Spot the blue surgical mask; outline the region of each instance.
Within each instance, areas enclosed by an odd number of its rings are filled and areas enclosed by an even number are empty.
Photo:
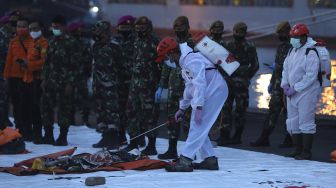
[[[290,40],[290,44],[295,48],[296,48],[296,49],[301,47],[303,45],[300,43],[300,39],[295,38],[291,38]]]
[[[56,36],[60,36],[62,33],[60,29],[52,29],[53,34]]]
[[[34,31],[30,32],[31,37],[34,39],[35,39],[41,36],[42,34],[41,30],[36,32]]]
[[[172,68],[176,68],[176,64],[173,60],[172,62],[169,58],[169,60],[165,60],[164,62],[167,66]]]

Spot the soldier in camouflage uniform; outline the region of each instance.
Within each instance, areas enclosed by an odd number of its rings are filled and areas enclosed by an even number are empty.
[[[156,47],[159,42],[159,40],[152,31],[152,23],[148,18],[143,16],[136,19],[135,24],[135,29],[137,36],[134,47],[135,49],[135,59],[131,71],[132,78],[131,82],[127,108],[128,124],[128,132],[131,137],[133,137],[139,134],[141,130],[148,130],[154,126],[153,112],[154,108],[154,94],[158,83],[160,72],[158,65],[155,61],[157,57]],[[149,142],[146,148],[142,152],[143,154],[150,155],[156,155],[157,153],[155,144],[156,140],[156,135],[155,130],[147,134]],[[138,147],[139,143],[139,139],[133,139],[126,149],[128,150],[133,149]]]
[[[76,82],[75,89],[75,101],[76,105],[74,111],[75,113],[77,107],[80,111],[81,112],[84,123],[89,126],[88,123],[88,118],[90,111],[89,95],[88,94],[87,81],[90,76],[91,76],[92,64],[92,56],[90,42],[83,37],[85,25],[81,22],[74,22],[74,23],[69,24],[68,29],[71,35],[76,41],[79,45],[76,49],[80,55],[80,59],[78,59],[80,65],[79,69],[78,78],[76,78],[77,84]]]
[[[43,91],[41,103],[42,103],[42,109],[41,111],[42,121],[45,131],[44,144],[53,144],[56,146],[64,146],[68,145],[67,138],[68,129],[73,120],[74,98],[75,79],[78,77],[78,67],[80,67],[78,59],[80,58],[77,49],[79,45],[74,38],[65,33],[66,27],[66,21],[63,16],[57,15],[52,21],[52,28],[53,36],[50,41],[45,64],[42,73],[42,84],[41,84]],[[60,134],[55,143],[54,141],[53,133],[54,113],[53,108],[58,105],[58,123],[60,127]]]
[[[103,127],[108,127],[104,131],[102,135],[102,139],[98,143],[93,145],[93,147],[109,147],[115,149],[120,145],[120,141],[118,133],[120,123],[119,112],[118,83],[119,63],[118,63],[121,59],[121,55],[120,46],[116,43],[111,40],[111,24],[107,21],[99,21],[93,26],[92,31],[95,42],[93,46],[93,55],[94,59],[93,74],[93,93],[97,108],[97,112],[98,116],[97,121],[98,125],[100,124],[104,124]]]
[[[156,92],[156,102],[160,102],[161,95],[163,88],[168,88],[169,93],[168,102],[168,117],[173,117],[176,111],[179,107],[179,101],[182,97],[184,89],[184,83],[181,74],[181,68],[174,64],[172,64],[176,66],[163,65],[159,87]],[[168,149],[165,153],[157,155],[159,159],[177,159],[177,144],[179,136],[180,130],[180,123],[175,123],[175,122],[168,125],[169,145]],[[191,36],[189,32],[189,22],[188,18],[184,16],[181,16],[176,18],[174,22],[173,27],[176,37],[177,42],[182,43],[187,42],[188,45],[193,48],[194,47],[194,43]],[[160,58],[162,59],[158,59],[158,61],[162,61],[164,57]]]
[[[113,41],[118,42],[122,50],[122,60],[118,62],[120,67],[118,77],[119,75],[118,90],[119,95],[120,123],[120,130],[119,135],[120,133],[121,141],[123,142],[127,141],[126,134],[125,130],[127,126],[127,116],[126,111],[129,89],[131,81],[131,72],[129,71],[132,67],[134,59],[134,44],[135,38],[134,25],[135,17],[128,15],[122,17],[118,20],[117,29],[118,34],[113,37]]]
[[[271,95],[271,98],[269,102],[269,112],[265,120],[264,125],[262,132],[260,136],[256,141],[251,143],[251,145],[256,147],[261,146],[269,146],[269,137],[276,125],[277,120],[283,109],[285,109],[283,89],[280,87],[282,76],[283,65],[284,61],[287,56],[289,49],[292,48],[290,41],[289,33],[291,28],[288,22],[281,22],[278,26],[276,30],[279,39],[282,43],[278,46],[275,59],[275,68],[273,72],[272,76],[268,90]],[[288,133],[285,140],[284,145],[290,145],[291,139]]]
[[[4,68],[6,60],[6,58],[10,40],[14,37],[17,19],[22,15],[19,11],[14,11],[7,15],[3,16],[1,19],[3,25],[1,26],[0,31],[0,125],[4,128],[8,126],[13,126],[9,119],[8,120],[9,102],[8,88],[7,81],[4,80],[3,75]]]
[[[243,132],[245,124],[246,109],[247,109],[249,102],[249,87],[251,78],[255,75],[259,68],[259,64],[256,49],[254,45],[246,40],[245,38],[247,31],[247,26],[244,22],[239,22],[234,25],[233,30],[233,34],[234,40],[228,43],[227,48],[234,56],[240,63],[240,67],[235,71],[227,81],[229,88],[229,95],[227,100],[224,106],[224,116],[223,123],[221,129],[221,136],[227,136],[220,138],[222,141],[217,144],[219,145],[236,144],[241,144],[241,136]],[[234,120],[235,126],[235,132],[233,136],[228,143],[227,139],[230,134],[233,119],[232,114],[234,100],[236,105],[235,108],[235,116]]]

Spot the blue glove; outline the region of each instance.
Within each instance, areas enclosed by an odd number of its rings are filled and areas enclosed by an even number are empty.
[[[292,87],[290,88],[289,88],[285,94],[289,97],[290,97],[296,94],[298,92]]]
[[[155,103],[160,103],[162,93],[163,89],[164,88],[160,87],[156,90],[155,95]]]
[[[290,88],[289,85],[286,85],[281,88],[283,88],[283,92],[284,92],[286,96],[288,94],[286,94],[289,88]]]
[[[185,111],[181,109],[179,109],[175,114],[175,121],[177,122],[181,122],[183,119]]]
[[[273,84],[270,83],[268,86],[268,93],[271,94],[273,89]]]
[[[270,67],[271,70],[275,70],[275,63],[273,63]]]

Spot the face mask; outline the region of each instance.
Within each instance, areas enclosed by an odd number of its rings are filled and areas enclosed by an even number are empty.
[[[20,28],[21,29],[17,29],[17,34],[21,36],[28,35],[29,31],[28,33],[28,29],[24,29]]]
[[[182,38],[186,37],[188,34],[188,32],[183,30],[184,31],[175,31],[176,36],[181,39]]]
[[[170,60],[165,60],[164,62],[167,66],[172,68],[176,68],[176,63],[173,61],[169,59]]]
[[[37,31],[37,32],[32,31],[31,33],[30,31],[30,36],[34,39],[35,39],[41,36],[42,32],[41,31]]]
[[[10,21],[10,24],[12,27],[16,27],[17,23],[17,21]]]
[[[60,36],[62,33],[60,29],[52,29],[53,34],[56,36]]]
[[[292,38],[290,40],[291,45],[295,48],[300,48],[301,46],[300,39]]]
[[[118,31],[121,35],[126,36],[127,36],[133,31],[129,30],[121,30],[119,31]]]

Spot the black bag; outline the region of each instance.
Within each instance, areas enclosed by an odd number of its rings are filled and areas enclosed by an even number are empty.
[[[22,138],[18,138],[18,139],[13,140],[1,146],[0,147],[0,153],[3,154],[19,154],[23,153],[26,149],[25,147],[25,143],[23,139]]]

